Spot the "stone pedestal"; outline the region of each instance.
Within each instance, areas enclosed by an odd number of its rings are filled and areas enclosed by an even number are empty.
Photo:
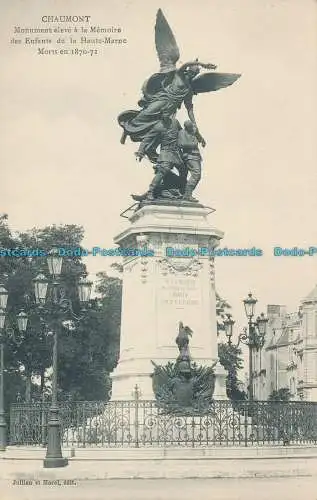
[[[208,253],[218,245],[223,233],[210,225],[207,216],[211,210],[198,205],[188,204],[183,206],[147,205],[136,211],[130,218],[130,226],[115,238],[115,243],[125,249],[153,250],[155,256],[129,256],[123,258],[123,293],[120,354],[119,362],[112,375],[112,400],[130,399],[135,385],[139,385],[142,399],[153,399],[151,374],[153,370],[152,359],[155,363],[164,364],[177,358],[178,350],[175,341],[180,320],[194,331],[190,344],[191,358],[198,364],[213,366],[218,358],[217,345],[216,298],[215,293],[214,258]],[[183,252],[183,256],[173,256],[176,249]]]
[[[228,400],[228,398],[226,388],[226,381],[228,373],[220,363],[219,360],[218,362],[214,369],[215,377],[215,387],[213,396],[215,400]]]

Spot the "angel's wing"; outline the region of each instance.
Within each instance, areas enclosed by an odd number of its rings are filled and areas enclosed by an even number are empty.
[[[227,87],[234,83],[240,78],[241,74],[221,73],[210,73],[204,73],[198,76],[192,80],[191,85],[194,93],[201,93],[219,90],[219,89]]]
[[[176,63],[180,56],[178,47],[175,38],[171,29],[161,9],[159,9],[157,13],[155,28],[155,43],[158,56],[160,63],[160,71],[164,73],[176,70]]]

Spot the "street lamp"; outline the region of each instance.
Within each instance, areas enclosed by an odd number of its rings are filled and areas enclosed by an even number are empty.
[[[257,299],[252,296],[252,293],[249,293],[247,298],[243,300],[246,315],[249,320],[249,322],[252,322],[252,319],[254,315],[255,310],[255,306],[257,302]]]
[[[253,401],[253,362],[252,353],[253,349],[262,349],[263,345],[264,345],[268,319],[262,312],[254,323],[253,319],[255,312],[255,306],[257,302],[257,299],[253,297],[251,293],[249,293],[246,299],[243,300],[246,315],[248,319],[248,328],[245,328],[242,333],[239,334],[238,341],[235,347],[238,347],[241,342],[248,345],[249,351],[249,400]],[[228,345],[232,345],[232,341],[234,320],[232,319],[231,314],[227,314],[224,323],[225,330],[228,341]]]
[[[5,330],[6,310],[8,297],[8,293],[5,287],[0,283],[0,451],[5,451],[6,447],[6,425],[4,403],[4,342]],[[27,323],[28,319],[26,314],[22,310],[17,317],[18,328],[20,332],[24,332],[27,327]]]
[[[254,323],[253,319],[255,312],[255,306],[258,300],[252,296],[252,293],[249,293],[247,298],[243,300],[246,315],[248,319],[248,329],[245,329],[243,333],[239,335],[238,346],[240,341],[248,345],[249,351],[249,400],[253,402],[253,359],[252,355],[253,353],[253,349],[262,349],[264,344],[267,324],[268,320],[262,312]]]
[[[227,313],[226,318],[223,323],[224,323],[225,331],[226,335],[228,339],[228,345],[232,345],[232,341],[231,340],[233,333],[233,326],[235,322],[232,318],[232,315]]]
[[[46,455],[43,465],[47,468],[64,467],[68,465],[68,460],[62,456],[61,443],[60,423],[57,396],[58,360],[58,335],[63,313],[67,311],[76,319],[80,319],[73,312],[71,300],[66,297],[65,291],[59,280],[61,274],[63,259],[59,254],[57,249],[53,249],[49,254],[47,259],[48,267],[52,279],[51,286],[53,292],[50,297],[50,304],[53,309],[54,324],[52,329],[54,335],[52,367],[53,365],[52,382],[52,396],[48,424],[48,441]],[[49,282],[42,272],[34,280],[35,299],[37,304],[41,307],[46,303]],[[85,278],[81,278],[78,282],[78,293],[80,303],[84,305],[90,300],[90,296],[92,284]]]

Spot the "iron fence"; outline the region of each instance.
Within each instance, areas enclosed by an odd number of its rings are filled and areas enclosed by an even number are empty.
[[[168,414],[158,407],[156,401],[135,400],[128,401],[96,402],[77,402],[60,404],[61,433],[63,446],[84,447],[98,446],[103,447],[181,446],[189,447],[221,445],[225,446],[280,445],[317,443],[317,403],[307,402],[295,402],[241,401],[237,402],[223,401],[214,401],[202,415],[193,414],[179,415]],[[21,404],[12,404],[10,416],[10,445],[46,445],[49,403]]]

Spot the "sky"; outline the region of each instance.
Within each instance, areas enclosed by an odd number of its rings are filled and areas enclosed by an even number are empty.
[[[2,64],[0,84],[0,166],[0,212],[8,213],[11,228],[16,231],[53,224],[79,224],[85,228],[84,247],[114,247],[113,238],[130,224],[119,214],[133,203],[129,194],[143,192],[151,181],[152,169],[148,162],[137,163],[133,155],[137,145],[127,142],[124,147],[119,143],[121,132],[116,116],[125,109],[136,109],[143,81],[159,69],[154,42],[154,26],[157,9],[161,7],[173,30],[181,52],[180,62],[196,59],[217,64],[219,71],[241,73],[241,79],[233,86],[217,92],[196,96],[194,105],[199,128],[207,143],[203,153],[203,178],[196,192],[201,202],[217,210],[210,216],[210,223],[225,233],[221,246],[231,248],[262,248],[263,257],[219,257],[216,262],[216,288],[232,305],[239,329],[245,323],[242,300],[251,290],[258,299],[258,313],[265,309],[267,304],[285,304],[290,311],[297,309],[300,301],[317,283],[317,257],[273,257],[272,247],[302,247],[317,246],[317,171],[316,167],[317,105],[317,3],[312,0],[195,0],[147,0],[88,0],[11,0],[0,5],[0,53]],[[14,27],[43,27],[42,15],[90,15],[92,25],[103,27],[121,27],[126,44],[99,48],[99,55],[38,55],[35,45],[11,43]],[[92,275],[108,268],[112,261],[109,257],[89,257],[85,260]],[[15,36],[24,39],[26,35]]]

